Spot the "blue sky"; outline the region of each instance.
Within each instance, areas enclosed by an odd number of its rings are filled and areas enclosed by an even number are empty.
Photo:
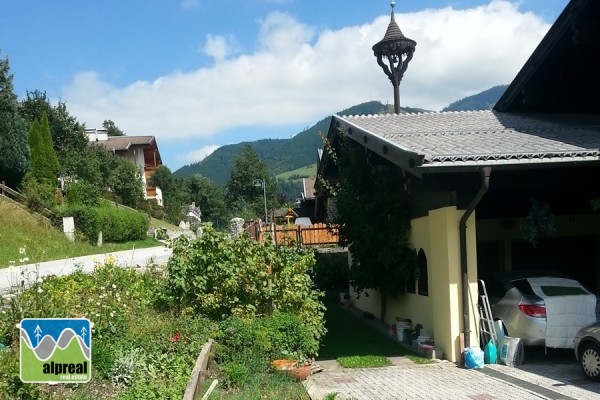
[[[5,2],[0,27],[0,58],[9,57],[16,94],[22,99],[27,91],[44,90],[52,99],[65,101],[69,112],[89,128],[100,128],[103,120],[110,119],[129,135],[156,135],[163,161],[172,171],[199,160],[221,145],[265,138],[288,138],[327,116],[358,103],[372,100],[393,103],[392,87],[373,57],[371,46],[382,38],[389,22],[389,0],[342,1],[338,0],[126,0],[23,0]],[[401,105],[437,111],[452,102],[491,87],[510,82],[569,0],[520,0],[396,1],[396,20],[405,36],[417,41],[417,49],[401,84]]]

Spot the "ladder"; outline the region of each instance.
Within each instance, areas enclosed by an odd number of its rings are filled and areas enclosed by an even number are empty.
[[[479,280],[479,299],[480,327],[480,331],[481,337],[485,339],[484,342],[484,346],[490,339],[495,346],[499,346],[498,340],[498,336],[495,327],[488,296],[485,284],[483,280]]]

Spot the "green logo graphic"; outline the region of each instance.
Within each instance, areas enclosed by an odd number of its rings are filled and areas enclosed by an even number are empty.
[[[85,383],[91,379],[91,324],[88,319],[78,318],[50,318],[36,319],[28,318],[22,320],[20,324],[20,377],[23,382],[34,383]]]

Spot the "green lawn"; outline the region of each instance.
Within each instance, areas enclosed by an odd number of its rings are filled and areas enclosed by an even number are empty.
[[[374,356],[407,356],[414,361],[419,363],[430,362],[428,360],[407,349],[396,340],[378,330],[362,319],[340,305],[336,298],[329,297],[324,300],[327,307],[325,315],[327,333],[322,341],[318,359],[324,360],[335,359],[350,360],[351,364],[362,366],[378,366],[382,359]]]
[[[287,180],[292,176],[296,175],[302,177],[314,177],[316,174],[316,163],[303,167],[290,171],[285,172],[276,176],[277,179],[280,179]]]

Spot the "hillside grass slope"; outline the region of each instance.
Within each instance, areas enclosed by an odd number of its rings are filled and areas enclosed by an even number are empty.
[[[150,237],[143,241],[120,243],[106,243],[100,247],[82,241],[70,242],[62,232],[52,226],[47,219],[37,214],[31,213],[24,207],[0,196],[0,269],[14,265],[19,265],[95,254],[108,253],[136,248],[141,248],[161,245],[161,243]]]

